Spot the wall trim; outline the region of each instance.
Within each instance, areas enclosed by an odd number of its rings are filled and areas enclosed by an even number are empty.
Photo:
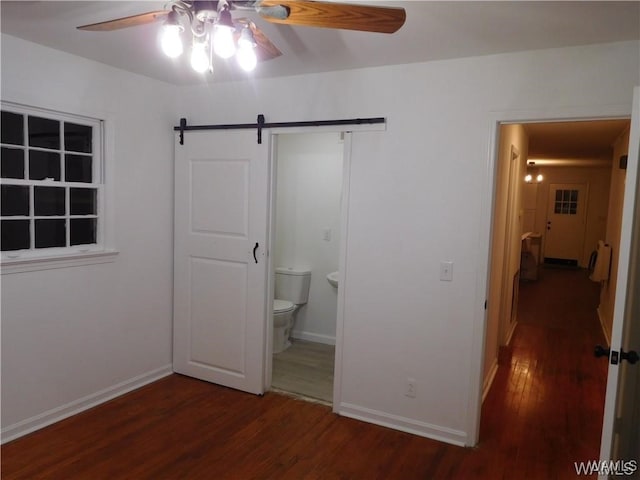
[[[2,429],[1,434],[1,444],[5,443],[84,411],[167,376],[173,373],[172,364],[164,366],[129,379],[94,393],[21,421]]]
[[[389,428],[447,443],[459,446],[469,446],[468,437],[465,432],[435,425],[409,418],[390,414],[377,410],[371,409],[348,403],[343,402],[339,406],[336,412],[340,415]]]
[[[603,315],[601,311],[600,306],[598,306],[596,310],[602,331],[607,343],[607,345],[611,346],[611,338],[607,330]]]
[[[486,397],[488,394],[492,385],[498,370],[498,359],[494,358],[488,374],[485,379],[483,385],[482,398],[482,402],[484,402]]]
[[[327,335],[304,331],[297,331],[293,330],[292,333],[293,338],[303,340],[329,345],[336,345],[336,337]]]

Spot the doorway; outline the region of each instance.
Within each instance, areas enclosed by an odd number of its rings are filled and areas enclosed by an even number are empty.
[[[335,131],[315,133],[300,132],[277,134],[273,142],[271,266],[270,277],[273,281],[273,299],[289,301],[285,292],[277,290],[282,276],[286,280],[287,271],[310,272],[308,299],[296,306],[291,318],[291,326],[284,335],[287,339],[279,339],[284,334],[275,327],[273,331],[271,366],[271,390],[285,393],[330,405],[333,398],[339,283],[330,279],[339,279],[343,197],[343,179],[345,172],[344,133]],[[280,325],[282,316],[270,316],[272,323]]]
[[[590,339],[579,348],[586,364],[593,361],[593,339],[606,336],[608,312],[601,311],[602,306],[606,306],[611,290],[615,291],[615,284],[600,285],[589,281],[587,267],[590,253],[596,248],[598,240],[617,242],[620,235],[620,223],[614,218],[622,213],[613,206],[620,184],[614,185],[613,170],[618,170],[618,159],[625,131],[628,139],[629,120],[611,120],[508,124],[500,129],[499,151],[503,152],[496,168],[496,190],[494,202],[491,266],[489,300],[485,349],[484,396],[492,402],[489,392],[494,379],[524,368],[533,385],[544,386],[544,377],[535,378],[541,371],[535,368],[543,364],[535,358],[537,349],[560,344],[560,332],[572,329],[569,338],[581,335],[590,321]],[[554,213],[556,209],[583,219],[579,226],[583,231],[570,253],[549,257],[555,245],[549,243],[549,210]],[[520,293],[512,303],[505,301],[504,291],[513,277],[504,275],[504,262],[511,262],[507,272],[516,276],[526,270],[523,262],[531,247],[529,240],[532,236],[541,239],[541,244],[535,246],[535,267],[540,273],[518,281]],[[599,428],[601,423],[606,377],[606,366],[598,365],[591,370],[601,372],[604,377],[596,380],[598,392],[593,392],[595,397],[601,399],[588,416],[600,415]],[[559,299],[557,306],[574,301],[574,305],[554,326],[547,322],[560,309],[540,310],[533,307],[549,304],[551,296]],[[514,184],[504,163],[514,161],[508,153],[509,143],[524,153],[519,165],[521,173]],[[545,257],[571,259],[573,270],[558,270],[567,267],[564,261],[548,272],[543,267]],[[580,317],[590,319],[575,325],[563,324],[563,319],[576,317],[580,305],[589,305],[589,312]],[[569,299],[571,288],[578,281],[582,282],[582,290],[589,299]],[[540,395],[533,402],[550,411],[549,395]],[[524,345],[528,345],[530,359],[526,362],[515,354]],[[505,244],[509,244],[518,254],[504,258]],[[598,431],[592,437],[596,459],[600,437]],[[512,332],[502,326],[509,324],[515,313],[517,318]],[[513,221],[513,233],[509,236],[504,221]],[[532,323],[535,327],[534,338],[527,338]],[[572,134],[584,141],[572,145]],[[600,147],[592,142],[596,137],[604,139]],[[505,217],[505,211],[517,211],[515,216]],[[533,177],[541,183],[526,185]],[[580,277],[563,280],[565,274]],[[578,204],[578,196],[582,197],[582,210]],[[514,284],[510,292],[518,291]],[[554,282],[555,287],[544,289]],[[576,406],[582,403],[576,397]]]

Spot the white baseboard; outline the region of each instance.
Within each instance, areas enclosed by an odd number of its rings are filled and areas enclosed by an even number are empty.
[[[602,331],[607,343],[607,345],[611,345],[611,339],[605,325],[604,319],[601,312],[600,307],[597,307],[597,312],[600,324]]]
[[[347,403],[340,403],[336,413],[343,416],[401,431],[432,439],[459,446],[467,446],[468,442],[468,437],[465,432],[451,429],[427,423],[404,417],[393,415],[383,412]]]
[[[319,343],[330,345],[336,345],[336,340],[335,336],[331,336],[309,332],[301,331],[297,331],[293,330],[292,333],[292,338],[299,339]]]
[[[117,397],[167,376],[173,373],[172,364],[165,366],[137,376],[92,394],[55,408],[21,421],[2,429],[1,434],[1,443],[5,443],[40,429]]]
[[[512,326],[506,337],[505,341],[505,345],[508,346],[510,343],[512,339],[514,333],[516,329],[518,322],[516,321],[514,321]]]
[[[483,403],[490,389],[495,378],[496,374],[498,370],[498,359],[494,357],[492,364],[488,373],[483,383],[482,401]]]

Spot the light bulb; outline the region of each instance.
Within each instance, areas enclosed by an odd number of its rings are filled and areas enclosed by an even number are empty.
[[[161,46],[163,51],[168,57],[173,58],[180,56],[183,52],[183,46],[180,34],[183,29],[180,25],[172,24],[165,24],[162,29],[161,38]]]
[[[526,183],[527,182],[528,183],[532,181],[532,176],[531,174],[527,174],[524,179]]]
[[[238,63],[243,70],[250,72],[254,70],[257,64],[257,58],[253,46],[247,43],[240,43],[236,56]]]
[[[538,182],[542,182],[543,178],[544,178],[542,174],[538,174],[536,178],[537,183]]]
[[[236,53],[236,48],[233,36],[233,28],[220,25],[216,25],[213,39],[214,51],[218,56],[224,59],[230,58],[232,56]]]
[[[209,57],[206,51],[206,44],[202,42],[194,42],[192,49],[191,58],[191,65],[194,70],[199,73],[204,73],[210,66],[209,61]]]

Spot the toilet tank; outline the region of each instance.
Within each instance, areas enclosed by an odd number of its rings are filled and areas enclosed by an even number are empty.
[[[279,267],[275,269],[275,298],[289,301],[297,305],[306,304],[308,300],[309,289],[310,285],[311,271],[307,269],[291,267]]]

